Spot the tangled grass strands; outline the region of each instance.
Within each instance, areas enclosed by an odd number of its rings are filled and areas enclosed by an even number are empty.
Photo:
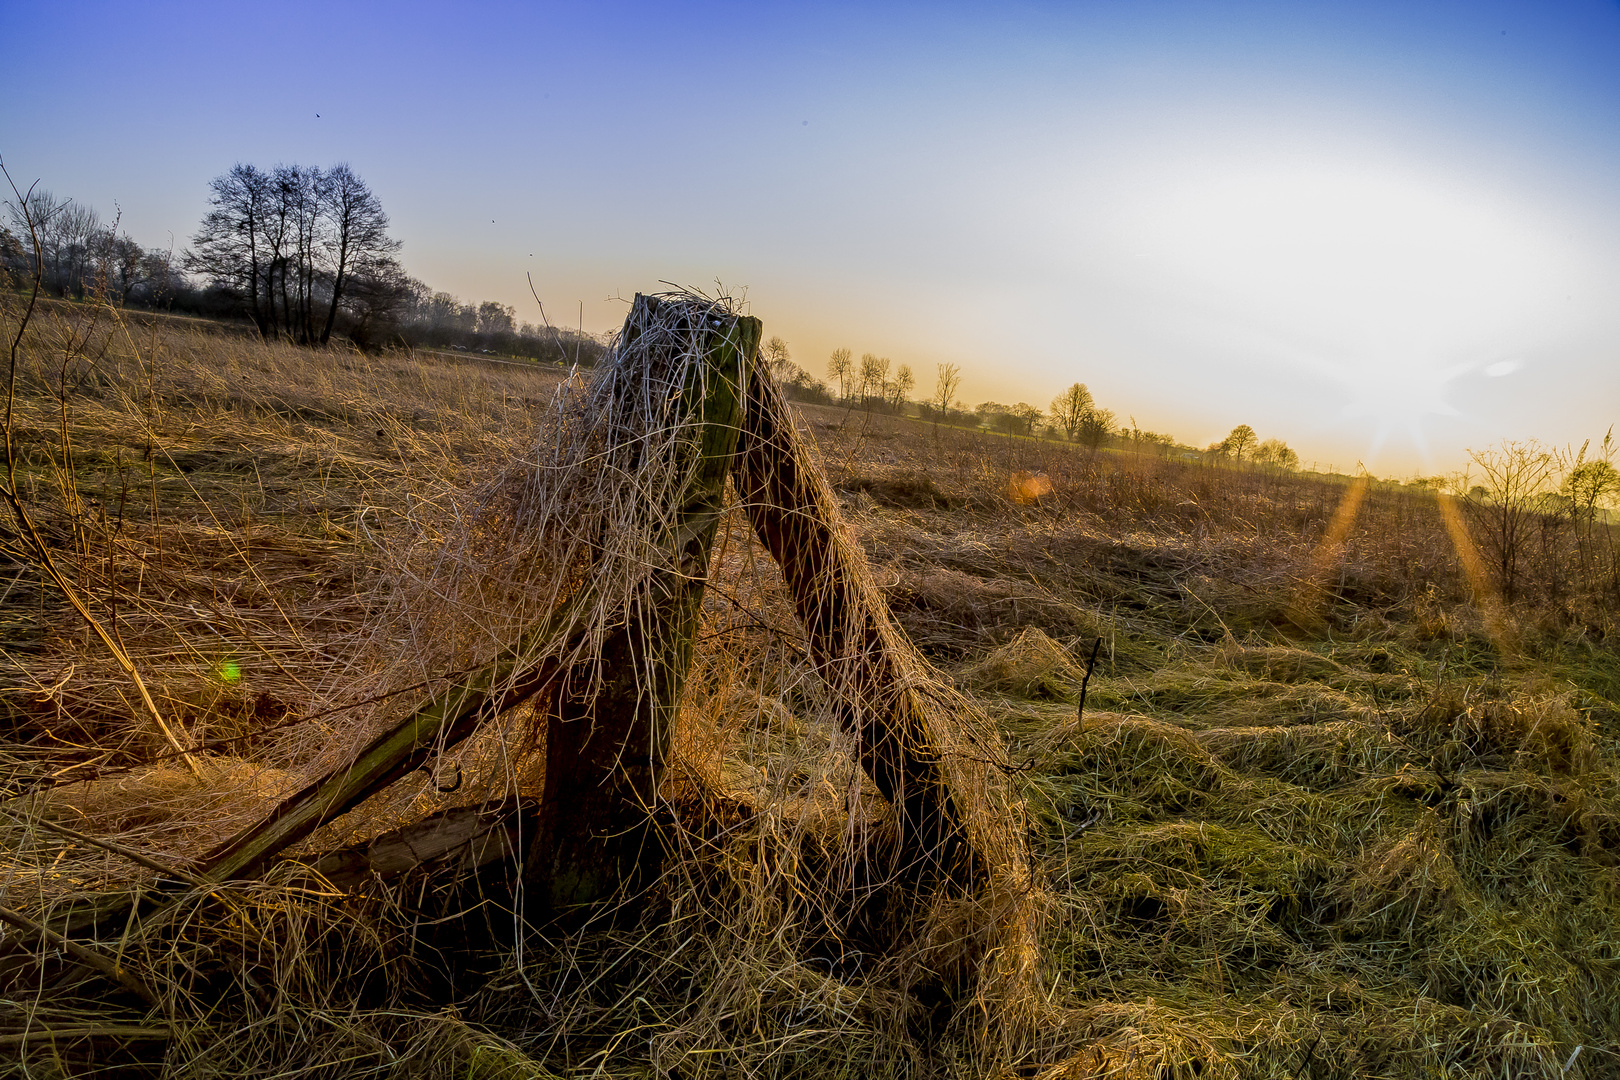
[[[1347,479],[1262,472],[937,427],[898,416],[805,406],[788,411],[878,599],[928,662],[909,689],[865,705],[858,727],[833,680],[871,660],[858,645],[817,656],[794,594],[753,527],[746,484],[735,488],[719,527],[689,675],[650,826],[670,852],[654,888],[575,927],[524,928],[510,884],[533,841],[516,815],[489,862],[459,851],[345,879],[334,862],[544,794],[546,700],[508,711],[288,850],[262,880],[190,889],[93,842],[27,823],[42,818],[177,867],[226,839],[411,711],[410,687],[475,668],[552,600],[545,571],[498,535],[525,485],[555,464],[556,421],[602,374],[566,373],[289,347],[166,322],[135,359],[124,341],[93,345],[70,417],[73,478],[34,449],[61,441],[55,380],[69,327],[42,321],[19,352],[18,472],[31,509],[92,608],[118,628],[159,703],[214,772],[199,783],[150,732],[116,668],[39,579],[7,569],[0,591],[0,779],[17,800],[0,819],[0,903],[44,926],[93,895],[160,894],[168,906],[106,932],[65,935],[129,966],[163,1002],[162,1010],[47,949],[0,959],[0,1073],[216,1076],[828,1076],[1193,1077],[1607,1075],[1620,1034],[1616,972],[1620,664],[1603,577],[1559,577],[1559,534],[1528,568],[1545,593],[1498,614],[1514,631],[1494,637],[1430,494],[1369,480],[1353,523],[1340,513]],[[981,783],[1027,851],[1033,889],[912,888],[899,815],[863,764],[872,739],[914,695],[947,718],[982,716],[941,736],[952,793]],[[1031,912],[1036,992],[997,992],[998,915]],[[1075,668],[1102,638],[1083,723],[1074,716]],[[1612,533],[1600,521],[1581,534],[1584,574],[1597,574]],[[1007,483],[1015,473],[1044,474],[1053,489],[1026,503]],[[465,558],[453,591],[436,578],[448,552]],[[970,980],[975,994],[941,1009],[941,988]],[[922,759],[927,733],[898,744]]]

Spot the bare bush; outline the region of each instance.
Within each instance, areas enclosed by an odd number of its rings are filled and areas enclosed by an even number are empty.
[[[1467,483],[1463,499],[1482,553],[1494,576],[1503,599],[1511,603],[1519,596],[1536,546],[1546,547],[1547,534],[1556,532],[1563,524],[1548,497],[1557,486],[1561,470],[1558,454],[1535,441],[1506,441],[1496,447],[1469,451],[1471,463],[1479,469],[1478,483]]]

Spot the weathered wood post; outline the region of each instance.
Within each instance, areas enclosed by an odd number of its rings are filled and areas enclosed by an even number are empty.
[[[598,661],[577,665],[556,686],[546,729],[546,773],[536,837],[524,874],[530,902],[553,914],[610,897],[620,886],[652,880],[664,853],[649,826],[692,653],[713,540],[724,509],[725,478],[732,466],[741,426],[746,384],[759,347],[761,324],[751,317],[723,316],[688,302],[681,318],[704,323],[676,328],[700,344],[702,360],[669,368],[658,343],[643,342],[633,353],[651,367],[640,392],[679,397],[668,422],[686,436],[671,445],[673,454],[695,455],[685,488],[647,556],[656,564],[619,624],[602,643]],[[626,325],[627,342],[660,315],[658,298],[638,296]],[[659,385],[661,365],[674,373],[668,385]]]
[[[936,896],[969,897],[979,913],[965,924],[923,922],[917,948],[919,985],[931,983],[952,1000],[971,988],[984,1031],[998,1030],[1008,1060],[1028,1041],[1041,982],[1038,961],[1039,891],[1020,830],[1021,813],[1001,771],[1008,765],[999,740],[965,700],[943,684],[911,644],[868,574],[863,554],[842,523],[836,500],[793,422],[781,393],[768,378],[751,379],[734,482],[759,540],[777,560],[808,636],[811,655],[840,705],[839,721],[857,741],[862,766],[894,809],[900,834],[894,874],[899,883]]]
[[[840,722],[858,741],[861,764],[896,813],[900,829],[899,874],[912,879],[931,876],[969,887],[984,874],[985,836],[975,836],[954,788],[963,771],[958,760],[955,777],[945,755],[962,752],[962,738],[940,726],[939,707],[924,699],[924,691],[935,683],[866,574],[864,558],[841,526],[836,501],[798,433],[778,388],[764,378],[751,381],[735,480],[756,535],[780,566],[817,666],[841,703]],[[983,760],[966,771],[984,771],[993,755],[989,748],[969,748],[968,757]]]

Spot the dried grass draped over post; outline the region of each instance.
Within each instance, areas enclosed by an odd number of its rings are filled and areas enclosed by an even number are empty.
[[[453,679],[504,653],[514,657],[503,685],[517,688],[538,669],[589,673],[590,682],[570,684],[569,693],[588,698],[601,687],[601,646],[610,635],[647,613],[649,580],[659,572],[692,570],[680,566],[682,498],[702,463],[698,431],[682,423],[681,401],[705,395],[712,372],[702,352],[705,324],[736,318],[729,301],[692,297],[636,309],[607,359],[589,381],[577,372],[564,383],[550,405],[539,441],[489,477],[411,508],[408,539],[391,551],[392,592],[373,618],[340,700],[365,700],[394,687]],[[539,746],[531,725],[520,740],[502,746],[502,784],[512,785]],[[552,618],[566,610],[564,625]]]
[[[871,1065],[917,1037],[904,1031],[915,1006],[867,1011],[921,983],[974,996],[975,1008],[958,1010],[953,1044],[985,1066],[1011,1060],[1026,1041],[1036,1003],[1036,892],[1022,848],[1022,815],[1006,783],[1004,754],[973,705],[943,682],[898,630],[781,399],[763,378],[751,378],[739,502],[727,511],[726,546],[715,560],[678,751],[687,758],[665,793],[678,800],[684,778],[700,777],[710,808],[742,793],[693,760],[704,745],[734,762],[754,735],[788,718],[804,737],[754,754],[760,780],[743,800],[745,818],[724,831],[670,803],[664,841],[676,855],[654,910],[670,922],[645,925],[642,939],[587,935],[596,956],[548,971],[555,948],[534,944],[518,968],[526,984],[563,986],[584,963],[621,967],[654,937],[689,966],[659,1003],[681,1044],[758,1065],[787,1051],[736,1040],[728,1021],[739,995],[766,1000],[782,979],[821,987],[829,937],[852,934],[873,897],[889,893],[891,956],[860,961],[862,990],[838,992],[842,1019],[821,1033],[830,1048],[856,1032]],[[345,778],[357,748],[399,722],[400,687],[467,684],[469,670],[485,671],[483,727],[460,747],[443,730],[436,775],[452,764],[457,784],[402,779],[348,789],[367,801],[292,852],[306,857],[410,823],[446,806],[536,794],[545,748],[535,721],[548,697],[512,710],[528,692],[551,689],[560,670],[581,674],[565,692],[587,697],[601,686],[603,643],[648,610],[649,583],[657,573],[704,574],[706,567],[681,565],[680,505],[703,456],[676,403],[707,376],[693,327],[735,317],[727,302],[687,296],[662,298],[656,318],[632,318],[613,355],[589,384],[573,378],[557,396],[539,443],[490,478],[407,503],[391,526],[368,630],[309,710],[329,716],[325,751],[298,763],[303,777]],[[144,974],[163,987],[197,964],[202,941],[165,942],[163,928],[188,909],[206,926],[210,891],[201,885],[126,943]],[[637,1008],[629,992],[559,1018],[562,1035],[588,1043]],[[247,864],[257,874],[297,836],[285,832]],[[399,919],[407,908],[372,906],[369,918]],[[844,791],[841,806],[795,793]],[[762,617],[740,634],[733,618],[739,611]],[[343,807],[334,801],[305,822],[311,827]],[[829,808],[843,824],[827,833]],[[751,517],[764,547],[742,525]],[[871,781],[850,771],[860,761]]]
[[[1023,849],[1020,812],[1006,781],[1004,754],[981,714],[922,659],[893,622],[808,448],[769,379],[756,371],[750,376],[737,475],[741,508],[784,575],[797,627],[756,557],[718,557],[713,576],[720,599],[707,604],[710,626],[722,611],[778,601],[766,627],[775,637],[807,642],[810,661],[770,647],[755,653],[753,670],[731,670],[730,716],[694,715],[690,694],[685,727],[716,724],[721,737],[767,722],[770,699],[806,677],[818,683],[819,714],[805,719],[832,726],[825,759],[809,764],[846,793],[845,863],[867,863],[864,889],[880,886],[872,870],[913,882],[954,883],[956,888],[934,895],[929,913],[912,921],[916,967],[979,996],[982,1036],[993,1034],[1009,1051],[1029,1025],[1037,984],[1035,933],[1040,902]],[[587,387],[573,385],[558,397],[556,424],[537,452],[478,489],[455,542],[430,537],[431,562],[412,579],[433,584],[427,595],[410,590],[401,599],[440,635],[475,612],[484,616],[443,641],[473,640],[460,655],[438,655],[420,674],[466,661],[579,596],[591,598],[577,638],[538,643],[533,656],[589,667],[606,634],[622,624],[650,573],[670,566],[671,509],[689,483],[693,459],[673,445],[665,405],[685,377],[677,372],[648,387],[642,366],[625,360],[624,349],[655,347],[668,327],[643,327],[631,321],[607,368]],[[844,754],[858,759],[892,809],[900,846],[883,860],[867,850],[876,817],[862,806],[862,786],[841,778],[836,763]],[[697,303],[699,320],[728,317],[725,307],[690,298],[664,298],[661,310],[675,313]],[[699,665],[712,668],[739,640],[733,635],[699,651]],[[752,703],[756,716],[737,715],[738,699]],[[749,539],[733,536],[729,544],[758,551]],[[521,744],[509,763],[535,747]],[[854,882],[847,869],[833,879]]]
[[[977,994],[978,1045],[993,1058],[1006,1058],[1028,1035],[1038,984],[1035,938],[1039,901],[1020,836],[1021,816],[1006,781],[1001,746],[970,702],[942,681],[896,626],[775,388],[757,371],[750,375],[737,482],[756,535],[781,568],[800,626],[779,602],[764,628],[777,637],[807,642],[809,658],[764,648],[740,669],[719,661],[739,644],[734,634],[699,652],[699,668],[730,667],[729,716],[702,715],[691,708],[702,696],[688,694],[685,745],[722,740],[769,721],[770,699],[808,676],[820,686],[800,701],[821,700],[806,721],[829,726],[822,760],[797,764],[821,773],[828,790],[846,790],[843,862],[844,904],[855,907],[887,877],[944,891],[913,894],[925,911],[903,919],[911,975]],[[668,409],[701,366],[701,357],[669,336],[732,315],[723,304],[690,297],[662,297],[663,323],[630,321],[608,364],[588,387],[572,383],[558,396],[554,426],[534,452],[450,507],[449,524],[422,531],[393,613],[379,626],[421,625],[436,651],[402,654],[400,662],[420,667],[383,669],[378,680],[394,684],[470,663],[525,632],[531,633],[511,680],[543,665],[600,673],[601,644],[644,603],[649,575],[673,569],[681,544],[675,514],[699,457]],[[708,604],[708,626],[725,610],[770,600],[759,559],[719,556],[713,577],[721,602]],[[522,788],[540,748],[532,736],[503,744],[474,789],[486,795]],[[858,759],[891,809],[868,809],[837,763]],[[867,847],[882,837],[874,822],[887,816],[898,828],[897,846],[881,856]],[[571,605],[572,623],[533,640],[532,625]],[[834,895],[822,896],[819,921],[848,922]],[[700,858],[713,855],[712,845],[672,837],[665,841]],[[756,946],[736,940],[715,943],[724,952],[748,956]],[[816,895],[825,883],[793,882],[791,890]],[[721,729],[703,740],[690,730],[707,723]],[[737,701],[752,702],[756,716],[736,715]],[[758,551],[748,539],[732,536],[730,544]],[[780,874],[755,879],[782,889]],[[704,877],[676,867],[672,879]],[[645,353],[673,358],[649,367]],[[596,687],[575,687],[567,693],[589,695]]]
[[[213,877],[256,876],[282,851],[334,816],[349,810],[539,693],[552,704],[552,739],[569,744],[604,722],[608,734],[597,738],[600,768],[547,765],[573,791],[556,791],[542,802],[542,828],[553,856],[583,830],[620,834],[630,823],[597,819],[626,797],[647,806],[669,736],[663,734],[680,692],[709,546],[720,515],[725,469],[733,449],[745,360],[757,346],[758,324],[706,299],[638,297],[607,368],[573,410],[562,394],[551,446],[543,444],[493,487],[474,491],[470,509],[428,535],[425,572],[408,564],[394,576],[413,585],[400,591],[406,609],[384,612],[384,633],[415,616],[441,653],[422,671],[409,670],[388,681],[442,689],[363,743],[335,741],[316,778],[208,859]],[[485,792],[494,784],[509,794],[538,739],[508,739],[515,728],[485,741],[501,774],[482,768]],[[406,643],[384,641],[378,669],[386,680],[424,657]],[[602,802],[593,818],[551,828],[570,800]],[[582,856],[574,870],[607,856],[606,847]],[[395,696],[385,689],[359,698],[358,705]]]
[[[729,303],[696,299],[637,307],[608,359],[589,382],[573,373],[553,398],[538,440],[489,477],[409,506],[402,537],[387,548],[386,591],[343,675],[333,706],[367,702],[424,682],[452,696],[469,675],[484,674],[477,693],[486,717],[509,708],[498,730],[489,730],[456,760],[472,781],[457,798],[502,797],[533,780],[543,739],[530,710],[512,709],[537,690],[553,691],[558,672],[569,672],[569,695],[590,699],[601,687],[603,642],[650,612],[650,581],[660,573],[679,573],[681,502],[701,464],[700,431],[683,422],[682,402],[708,393],[702,326],[735,321]],[[327,769],[352,757],[375,720],[329,750],[318,765]]]

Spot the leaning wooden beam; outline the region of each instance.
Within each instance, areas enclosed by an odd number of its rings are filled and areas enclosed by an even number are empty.
[[[260,876],[283,850],[374,793],[420,766],[434,750],[452,745],[467,737],[484,721],[544,690],[561,671],[556,656],[566,650],[551,650],[540,664],[531,659],[548,643],[575,636],[595,597],[589,591],[576,595],[515,646],[429,700],[370,741],[350,763],[319,778],[281,802],[270,814],[217,848],[191,880],[220,881]],[[165,895],[146,892],[94,898],[53,912],[48,920],[64,935],[94,934],[118,925],[134,910],[149,911],[169,903]]]
[[[1009,1061],[1027,1045],[1041,1000],[1038,937],[1043,893],[1032,874],[1021,828],[1022,816],[1007,782],[1005,755],[999,739],[984,730],[976,709],[933,673],[897,625],[867,572],[863,554],[843,524],[836,502],[774,383],[763,373],[750,379],[736,481],[757,536],[778,562],[810,641],[811,656],[842,707],[841,722],[858,743],[861,763],[895,810],[901,828],[899,876],[913,883],[955,886],[944,891],[978,912],[964,919],[923,919],[924,928],[959,927],[917,942],[919,965],[960,989],[970,985],[986,1032],[993,1018]]]
[[[455,807],[361,843],[324,854],[310,865],[314,872],[338,889],[350,890],[372,879],[397,876],[429,863],[453,876],[475,873],[492,862],[516,862],[523,852],[526,823],[532,824],[535,807],[532,800],[510,800]]]
[[[905,870],[912,875],[931,868],[967,885],[983,872],[942,756],[959,738],[942,739],[932,717],[937,710],[923,695],[933,681],[871,582],[863,556],[841,523],[836,501],[795,427],[779,391],[768,378],[751,379],[736,481],[755,533],[780,566],[809,639],[812,658],[842,707],[841,722],[857,740],[863,767],[898,815]],[[976,748],[971,754],[987,762],[990,751]]]
[[[392,782],[420,767],[435,750],[454,745],[472,734],[481,723],[518,704],[547,687],[560,671],[554,650],[537,664],[532,658],[552,643],[574,637],[593,597],[583,592],[555,612],[541,626],[489,663],[427,701],[362,748],[348,766],[329,773],[281,802],[271,814],[225,843],[204,863],[203,874],[214,880],[258,877],[281,851]]]
[[[579,908],[656,878],[664,854],[649,826],[692,653],[714,536],[725,508],[724,490],[738,442],[746,377],[757,358],[762,326],[757,319],[722,314],[704,304],[638,296],[627,322],[620,354],[646,369],[646,383],[631,391],[680,396],[668,419],[685,437],[666,445],[668,452],[696,457],[674,473],[685,477],[684,490],[672,493],[673,511],[647,552],[655,566],[627,607],[624,622],[605,639],[599,655],[560,682],[546,734],[546,771],[537,836],[525,874],[530,897],[552,914]],[[637,353],[683,352],[672,366],[670,357]]]

